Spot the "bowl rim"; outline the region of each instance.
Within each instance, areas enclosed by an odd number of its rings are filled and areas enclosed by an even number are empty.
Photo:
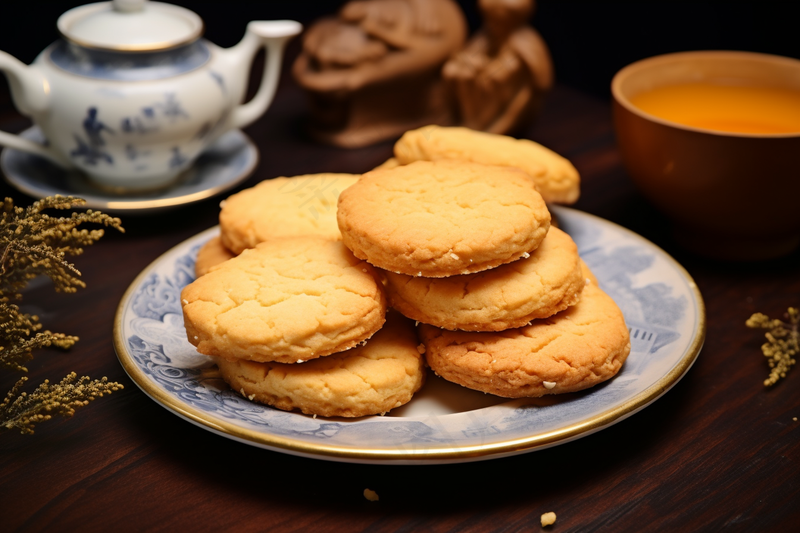
[[[641,59],[629,64],[618,71],[611,80],[611,91],[614,102],[633,114],[645,120],[668,127],[703,134],[727,137],[769,139],[788,139],[800,137],[800,131],[789,133],[750,133],[725,131],[691,126],[662,118],[644,111],[632,104],[628,98],[623,93],[621,86],[628,77],[638,72],[655,67],[659,65],[678,62],[687,58],[697,58],[701,57],[718,58],[729,61],[736,59],[747,59],[788,66],[800,70],[800,60],[784,56],[757,52],[726,50],[698,50],[662,54]]]

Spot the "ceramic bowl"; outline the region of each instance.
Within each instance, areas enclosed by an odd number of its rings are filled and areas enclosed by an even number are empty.
[[[676,240],[695,252],[722,259],[753,260],[773,258],[788,254],[800,244],[800,216],[797,211],[800,194],[800,132],[788,134],[758,134],[730,133],[688,126],[656,117],[635,107],[629,100],[641,92],[667,85],[691,82],[730,82],[800,89],[800,60],[764,54],[724,51],[696,51],[657,56],[633,63],[617,73],[612,82],[614,120],[618,144],[624,164],[640,192],[673,222]]]

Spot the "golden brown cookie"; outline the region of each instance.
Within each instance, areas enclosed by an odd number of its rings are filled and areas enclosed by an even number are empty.
[[[389,169],[394,168],[400,165],[399,161],[395,158],[391,157],[379,165],[374,168],[373,170],[385,169]]]
[[[221,238],[217,236],[209,240],[206,244],[202,246],[198,252],[195,264],[195,276],[199,277],[207,273],[213,267],[236,256],[221,243]]]
[[[554,316],[535,321],[530,326],[493,333],[481,332],[453,332],[426,325],[420,325],[419,332],[426,349],[426,358],[430,367],[441,377],[469,388],[509,398],[530,397],[578,391],[595,385],[616,375],[630,352],[629,333],[622,314],[615,302],[594,284],[587,284],[577,304]]]
[[[300,364],[262,363],[241,360],[231,361],[219,358],[218,365],[224,379],[235,390],[249,399],[285,410],[297,410],[310,415],[352,417],[383,414],[408,402],[424,382],[426,370],[413,324],[397,313],[388,313],[385,326],[362,346]]]
[[[508,136],[476,131],[461,127],[442,127],[433,125],[406,132],[395,144],[394,151],[397,161],[403,165],[422,160],[434,161],[445,159],[465,160],[486,164],[516,167],[526,172],[533,178],[540,193],[547,202],[569,204],[576,202],[580,192],[580,177],[574,166],[565,158],[539,144],[527,139],[516,139]]]
[[[568,234],[551,227],[542,244],[525,258],[479,273],[439,278],[424,278],[384,272],[387,295],[392,306],[406,316],[420,322],[451,330],[482,331],[497,331],[524,326],[532,320],[548,317],[578,302],[586,278],[581,268],[577,247]]]
[[[291,363],[315,358],[348,349],[369,338],[383,325],[386,306],[384,293],[373,267],[353,256],[340,241],[334,241],[321,237],[295,237],[267,241],[223,263],[185,287],[182,292],[183,315],[188,339],[200,353],[234,359]]]
[[[346,174],[325,173],[288,177],[280,177],[263,181],[257,185],[233,195],[223,202],[219,218],[223,245],[235,254],[239,254],[245,249],[254,247],[259,243],[274,238],[304,235],[319,235],[334,239],[340,239],[336,218],[336,207],[339,194],[358,180],[358,175]]]
[[[550,215],[541,196],[535,191],[530,177],[516,169],[455,161],[418,162],[390,169],[371,171],[342,193],[339,200],[338,221],[344,244],[357,256],[383,269],[413,276],[442,277],[482,271],[518,259],[538,246],[545,236],[549,227]]]

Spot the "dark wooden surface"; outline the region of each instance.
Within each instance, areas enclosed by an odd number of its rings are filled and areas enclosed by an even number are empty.
[[[112,343],[113,318],[121,296],[139,272],[166,250],[217,222],[219,197],[157,216],[124,218],[125,234],[110,233],[75,260],[88,286],[75,295],[58,295],[46,284],[26,292],[24,301],[50,330],[78,335],[81,340],[71,351],[40,350],[29,366],[31,387],[46,378],[57,380],[69,372],[121,381],[126,389],[92,403],[73,418],[42,423],[31,437],[12,432],[0,433],[0,531],[149,531],[153,530],[332,531],[538,531],[540,514],[553,510],[559,517],[551,531],[796,531],[800,521],[800,421],[800,369],[769,391],[761,385],[769,370],[760,352],[763,333],[745,328],[744,321],[756,310],[778,317],[789,306],[800,306],[800,254],[767,263],[732,264],[700,259],[674,246],[665,222],[634,189],[622,168],[614,137],[608,101],[558,85],[538,122],[526,135],[570,158],[582,174],[582,196],[576,207],[628,227],[663,247],[685,266],[699,286],[707,307],[707,340],[695,365],[680,383],[647,409],[599,433],[553,448],[503,459],[458,465],[384,466],[334,463],[274,453],[222,438],[178,418],[145,396],[125,374],[117,360]],[[276,176],[325,171],[363,172],[390,156],[391,142],[349,152],[314,144],[303,137],[304,102],[295,85],[285,80],[270,112],[246,131],[261,150],[261,164],[242,188]],[[17,132],[29,123],[7,108],[0,117],[0,129]],[[1,183],[0,192],[25,206],[32,200]],[[4,394],[17,375],[0,374],[0,394]],[[380,502],[369,502],[361,494],[366,487],[380,494]]]

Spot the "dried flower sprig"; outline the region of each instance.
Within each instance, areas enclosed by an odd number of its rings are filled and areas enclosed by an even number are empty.
[[[30,394],[19,391],[27,379],[23,377],[17,382],[0,405],[0,419],[3,429],[19,429],[22,434],[33,434],[35,424],[51,419],[55,416],[70,417],[74,415],[76,410],[87,405],[92,400],[122,389],[122,385],[109,381],[105,378],[92,380],[87,376],[77,378],[77,374],[71,372],[57,384],[51,385],[47,379]]]
[[[746,325],[751,328],[767,329],[765,336],[768,342],[762,345],[762,352],[767,359],[770,369],[770,375],[764,382],[764,386],[771,386],[778,382],[780,378],[785,378],[788,371],[796,362],[795,356],[800,352],[800,311],[796,308],[789,308],[785,316],[787,322],[776,319],[772,319],[761,313],[755,313],[746,321]]]
[[[43,211],[50,209],[67,209],[86,204],[82,198],[54,196],[35,202],[27,208],[16,207],[9,197],[0,205],[0,367],[25,372],[24,362],[32,359],[34,349],[50,346],[69,348],[75,344],[77,337],[43,330],[37,316],[24,313],[13,302],[21,299],[20,292],[31,279],[44,275],[52,279],[56,291],[70,293],[86,285],[79,279],[80,273],[65,257],[82,254],[84,246],[92,244],[103,236],[104,229],[85,230],[76,228],[83,223],[98,224],[124,232],[119,219],[93,210],[72,214],[68,217],[53,217]],[[109,382],[105,377],[100,380],[92,380],[86,376],[78,378],[75,373],[71,373],[55,386],[46,380],[30,394],[20,391],[27,378],[23,377],[13,386],[0,406],[0,430],[18,428],[24,434],[32,434],[35,424],[50,419],[55,415],[70,417],[80,408],[96,398],[123,388],[119,383]]]
[[[47,209],[67,209],[85,204],[85,200],[74,197],[57,196],[41,199],[25,209],[14,205],[12,199],[6,198],[0,207],[0,298],[4,301],[19,299],[19,291],[32,279],[40,275],[46,275],[53,280],[56,291],[69,293],[86,286],[79,278],[81,272],[63,258],[82,254],[84,246],[90,245],[100,239],[104,233],[103,229],[85,230],[76,228],[83,223],[98,224],[124,232],[119,219],[102,213],[90,210],[78,213],[72,213],[70,217],[53,217],[43,212]]]
[[[28,369],[21,364],[33,358],[32,351],[38,348],[54,346],[64,349],[70,348],[78,339],[77,337],[46,331],[40,331],[42,327],[37,316],[21,312],[18,306],[4,302],[0,302],[0,344],[0,366],[24,372]]]

